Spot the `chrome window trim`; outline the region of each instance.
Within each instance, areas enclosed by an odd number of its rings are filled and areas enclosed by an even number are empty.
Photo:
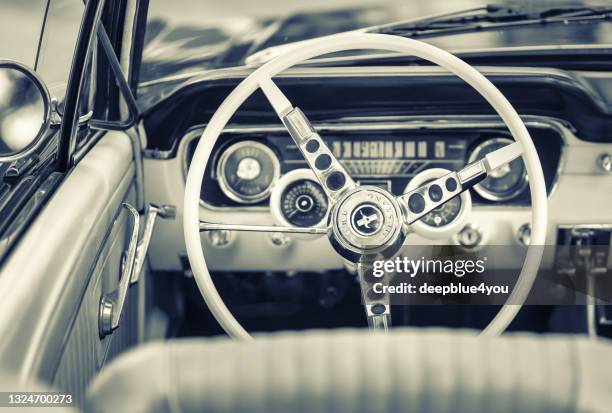
[[[504,122],[495,116],[405,116],[344,118],[335,123],[324,122],[320,123],[313,123],[317,131],[354,131],[385,130],[420,130],[463,129],[506,128]],[[550,130],[556,132],[562,139],[561,153],[559,161],[548,196],[549,200],[556,190],[561,173],[565,165],[567,153],[566,148],[571,136],[578,139],[574,134],[574,128],[566,122],[556,118],[536,116],[522,116],[526,127]],[[199,139],[206,124],[193,126],[180,140],[177,155],[181,157],[180,161],[182,166],[183,178],[185,182],[188,170],[187,153],[190,142],[195,139]],[[232,125],[225,128],[223,133],[236,134],[252,133],[257,134],[286,131],[285,127],[280,125]],[[269,206],[214,206],[200,199],[200,206],[211,211],[240,212],[270,212]],[[504,205],[499,207],[522,209],[529,208],[523,205]],[[155,156],[156,160],[172,158],[172,151],[167,151],[167,158]],[[480,209],[499,208],[495,205],[485,205],[477,207]],[[254,136],[249,139],[256,140],[258,136]],[[215,153],[214,163],[219,154]]]
[[[533,54],[545,52],[557,52],[561,51],[568,52],[601,51],[606,51],[612,48],[612,44],[605,43],[603,44],[583,44],[557,45],[553,46],[549,45],[513,46],[482,48],[450,49],[448,51],[457,56],[463,59],[478,58],[484,58],[502,55],[510,55],[519,56],[523,54]],[[323,58],[315,58],[304,62],[305,65],[326,64],[338,64],[367,61],[372,60],[399,58],[404,57],[408,58],[413,57],[395,53],[373,53],[350,56],[342,56]],[[248,67],[257,67],[269,60],[258,60],[252,63],[249,59],[252,55],[246,58],[245,62]]]

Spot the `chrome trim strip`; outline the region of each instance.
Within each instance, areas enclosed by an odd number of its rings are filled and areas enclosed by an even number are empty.
[[[492,48],[451,49],[447,50],[463,60],[478,58],[493,58],[496,56],[506,56],[510,55],[526,57],[545,52],[557,53],[562,52],[578,52],[583,53],[587,50],[592,52],[607,51],[612,48],[612,44],[593,44],[589,45],[581,45],[539,46],[541,45],[524,47],[518,46],[511,46]],[[352,64],[365,61],[401,58],[417,60],[414,56],[409,56],[396,53],[378,53],[374,50],[372,53],[347,56],[342,56],[310,59],[302,64],[307,65],[330,64],[342,65],[347,63]],[[250,56],[244,61],[248,67],[258,67],[269,60],[261,60],[257,61],[249,60]]]
[[[317,234],[319,235],[328,233],[330,229],[327,227],[306,227],[286,226],[264,225],[233,224],[217,223],[213,223],[204,221],[200,221],[200,232],[209,231],[219,231],[223,230],[232,231],[259,232],[282,233],[313,234]]]
[[[598,223],[594,224],[558,224],[557,227],[559,229],[571,229],[575,228],[582,229],[587,229],[594,228],[592,229],[612,230],[612,223],[608,224],[601,224]]]

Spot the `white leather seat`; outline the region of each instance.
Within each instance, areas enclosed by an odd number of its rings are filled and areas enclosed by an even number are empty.
[[[612,407],[612,345],[606,341],[590,341],[585,337],[519,334],[509,334],[499,338],[481,338],[473,331],[395,329],[389,334],[375,333],[365,330],[340,330],[262,335],[252,342],[232,341],[226,338],[177,340],[149,344],[119,357],[103,371],[90,388],[87,411],[96,412],[242,412],[257,413],[288,412],[488,412],[609,412]]]

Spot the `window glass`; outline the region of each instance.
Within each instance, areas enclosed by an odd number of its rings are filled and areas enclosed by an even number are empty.
[[[64,96],[80,26],[84,10],[84,4],[82,0],[50,0],[48,14],[42,39],[37,71],[46,83],[52,96],[62,101]]]
[[[58,99],[61,106],[65,93],[81,22],[85,6],[82,0],[0,0],[0,35],[4,40],[0,42],[0,59],[15,60],[35,70],[46,85],[52,98]],[[54,153],[57,139],[50,135],[58,129],[50,130],[45,144],[32,157],[40,155],[41,159],[45,159]],[[88,113],[90,106],[90,86],[92,82],[87,81],[83,91],[78,114]],[[0,165],[0,179],[4,173],[5,165]],[[29,161],[25,159],[19,162]]]
[[[34,69],[37,48],[47,0],[20,0],[16,1],[4,0],[0,0],[0,48],[0,59],[4,59],[17,61]]]

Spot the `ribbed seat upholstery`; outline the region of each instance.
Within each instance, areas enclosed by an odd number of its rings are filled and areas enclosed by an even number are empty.
[[[612,346],[606,341],[592,341],[574,336],[558,336],[511,334],[498,338],[484,338],[471,331],[395,329],[390,334],[374,333],[364,330],[340,330],[262,335],[252,342],[238,342],[225,338],[176,340],[149,344],[119,357],[101,373],[90,389],[88,410],[97,413],[122,411],[135,413],[180,412],[252,413],[361,412],[487,412],[612,412]]]

